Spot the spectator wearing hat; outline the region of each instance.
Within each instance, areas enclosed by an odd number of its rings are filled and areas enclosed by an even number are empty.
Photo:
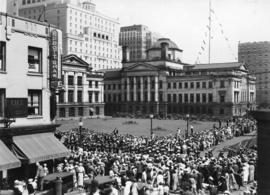
[[[194,132],[194,127],[192,125],[190,126],[191,136],[193,136]]]
[[[41,191],[43,191],[43,185],[45,174],[45,172],[43,166],[40,165],[38,161],[36,164],[37,168],[36,176],[35,178],[37,181],[38,190]]]
[[[23,191],[23,187],[20,181],[19,180],[15,180],[14,182],[14,186],[13,190],[15,195],[22,195],[24,190]]]
[[[34,195],[35,191],[33,181],[33,179],[28,179],[27,189],[29,194],[30,195]]]

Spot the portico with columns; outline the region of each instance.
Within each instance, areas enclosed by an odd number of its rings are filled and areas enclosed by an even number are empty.
[[[104,101],[103,97],[104,92],[103,85],[103,73],[92,72],[89,64],[84,61],[74,54],[63,57],[62,62],[62,89],[57,97],[57,118],[65,120],[66,119],[86,118],[99,117],[104,117]]]
[[[147,51],[148,57],[146,60],[137,62],[129,61],[126,47],[123,47],[123,68],[119,70],[114,70],[106,72],[104,76],[105,92],[105,111],[106,115],[113,115],[117,113],[136,114],[153,114],[165,117],[169,114],[188,114],[201,115],[203,114],[215,116],[236,116],[245,114],[249,104],[252,110],[256,104],[254,97],[255,91],[255,78],[247,74],[248,70],[243,63],[236,62],[205,64],[198,64],[194,65],[186,64],[181,61],[181,56],[182,50],[177,47],[177,45],[168,39],[159,39],[155,45]],[[237,98],[233,98],[233,94],[241,94],[241,103]],[[178,58],[172,58],[171,53],[177,53]],[[114,98],[116,96],[122,97],[121,100]],[[241,85],[235,84],[240,81]],[[116,85],[120,86],[115,89]]]

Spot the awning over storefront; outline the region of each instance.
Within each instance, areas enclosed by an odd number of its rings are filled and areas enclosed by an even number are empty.
[[[42,133],[38,134],[34,134],[18,136],[13,136],[13,140],[17,147],[23,152],[30,164],[36,162],[59,158],[68,156],[69,155],[69,151],[68,150],[61,142],[57,140],[53,134],[54,133]]]
[[[19,161],[14,154],[10,151],[4,143],[0,140],[0,170],[4,170],[20,167],[21,165],[20,159]]]

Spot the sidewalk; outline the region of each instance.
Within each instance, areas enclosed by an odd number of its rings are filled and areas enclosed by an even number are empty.
[[[257,132],[255,131],[252,132],[243,136],[235,137],[231,139],[225,141],[205,151],[201,152],[200,156],[204,156],[207,151],[208,153],[208,151],[213,149],[213,154],[216,158],[217,157],[220,151],[224,148],[228,146],[230,146],[238,143],[242,141],[250,139],[255,136],[257,136]]]

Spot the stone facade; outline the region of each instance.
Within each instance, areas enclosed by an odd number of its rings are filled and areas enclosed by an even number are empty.
[[[248,75],[248,71],[244,63],[233,62],[229,63],[202,64],[190,65],[183,63],[179,57],[175,58],[170,54],[175,52],[175,56],[181,56],[182,52],[173,42],[168,39],[161,39],[159,48],[156,46],[148,50],[148,60],[137,62],[130,62],[125,58],[130,55],[124,55],[123,66],[121,70],[105,72],[105,114],[111,115],[117,112],[132,113],[154,114],[162,116],[166,116],[169,114],[185,114],[223,116],[235,116],[244,115],[246,111],[255,108],[255,78]]]
[[[62,60],[62,75],[63,91],[61,91],[57,100],[57,119],[72,119],[81,117],[83,118],[102,117],[104,116],[103,85],[103,74],[98,72],[94,72],[89,68],[89,64],[81,59],[75,55],[66,55]]]

